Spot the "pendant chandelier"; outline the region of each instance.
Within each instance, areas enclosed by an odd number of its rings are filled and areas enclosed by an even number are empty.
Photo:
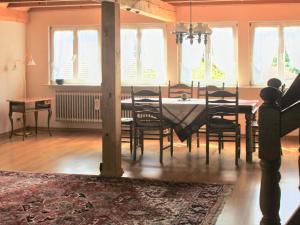
[[[193,44],[195,38],[200,45],[202,37],[204,40],[204,44],[207,44],[208,39],[208,35],[211,35],[212,31],[208,26],[207,24],[200,23],[196,23],[195,26],[192,22],[192,0],[189,1],[190,13],[190,22],[188,26],[185,25],[187,24],[181,23],[176,24],[175,30],[171,33],[176,35],[176,44],[180,43],[181,45],[184,39],[188,39],[190,42],[190,44]]]

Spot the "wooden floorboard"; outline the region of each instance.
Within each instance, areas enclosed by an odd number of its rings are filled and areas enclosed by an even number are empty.
[[[138,161],[132,162],[128,144],[122,144],[122,166],[125,172],[123,176],[138,178],[149,178],[163,180],[225,183],[234,184],[234,189],[231,195],[227,200],[223,210],[217,221],[216,225],[258,225],[261,217],[259,205],[260,168],[257,153],[254,153],[254,162],[250,164],[245,163],[245,143],[243,139],[240,167],[236,168],[234,162],[234,151],[232,143],[226,143],[223,152],[219,156],[217,146],[213,144],[210,155],[210,165],[205,166],[205,149],[204,138],[202,138],[200,148],[196,149],[196,143],[194,139],[192,152],[189,153],[185,143],[180,143],[177,139],[175,142],[174,157],[170,158],[169,150],[164,151],[164,165],[159,164],[159,145],[157,141],[146,141],[144,155],[140,156],[138,151]],[[31,136],[22,141],[22,137],[13,137],[11,140],[5,137],[0,137],[0,170],[17,171],[23,171],[47,173],[94,174],[99,174],[99,163],[101,159],[101,133],[93,132],[62,132],[56,131],[50,138],[46,132],[42,132],[37,136]],[[283,139],[283,154],[281,172],[282,178],[280,183],[282,192],[280,214],[283,225],[300,203],[300,199],[298,187],[298,169],[297,165],[298,155],[298,146],[297,138],[290,137]]]

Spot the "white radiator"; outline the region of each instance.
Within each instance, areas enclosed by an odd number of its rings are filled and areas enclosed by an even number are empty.
[[[101,122],[101,113],[100,106],[101,92],[80,92],[60,91],[56,91],[56,120],[59,121],[82,122]]]
[[[56,103],[56,121],[77,122],[101,122],[101,108],[100,110],[101,102],[101,92],[82,92],[60,91],[56,91],[56,97],[55,95]],[[122,117],[131,117],[131,113],[130,110],[122,110]],[[121,99],[130,98],[130,94],[122,94]]]

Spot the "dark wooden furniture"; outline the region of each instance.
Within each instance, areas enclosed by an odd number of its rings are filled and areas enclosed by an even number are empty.
[[[255,150],[259,148],[259,139],[258,141],[259,133],[259,129],[258,122],[255,120],[254,120],[251,125],[252,133],[252,146],[253,152],[257,151]]]
[[[139,140],[140,142],[142,155],[144,150],[144,139],[148,139],[155,140],[159,140],[160,146],[160,163],[163,163],[163,151],[168,148],[170,148],[171,158],[173,155],[173,129],[171,123],[167,122],[163,116],[162,107],[161,87],[158,92],[154,92],[149,90],[142,90],[135,93],[132,86],[132,108],[133,120],[134,140],[133,155],[133,159],[136,160],[136,153]],[[170,141],[170,144],[166,146],[163,145],[163,141],[164,137],[168,137]]]
[[[23,124],[23,131],[21,134],[23,137],[23,141],[26,136],[27,136],[26,127],[26,114],[29,113],[34,113],[35,119],[35,132],[37,135],[38,129],[38,113],[41,111],[48,111],[48,131],[50,136],[52,135],[50,129],[50,121],[52,113],[51,106],[51,98],[36,98],[28,99],[30,98],[26,98],[24,99],[11,99],[7,100],[9,103],[9,117],[11,125],[10,139],[14,134],[18,135],[18,134],[14,132],[13,112],[14,113],[20,113],[22,114]]]
[[[206,98],[206,88],[209,92],[210,91],[224,90],[225,88],[225,84],[223,81],[222,86],[223,87],[218,87],[214,85],[201,86],[200,83],[201,82],[198,82],[197,91],[197,98]],[[206,133],[206,127],[205,125],[201,127],[200,128],[197,133],[197,146],[199,149],[200,145],[200,135],[201,133],[204,134]],[[218,145],[219,145],[219,149],[224,147],[222,142],[219,142]],[[221,134],[220,137],[221,139]]]
[[[172,86],[170,81],[169,80],[168,87],[168,98],[181,98],[183,97],[188,99],[193,98],[193,81],[191,82],[191,86],[185,85],[187,84],[180,83],[173,85]],[[192,137],[189,137],[187,140],[187,146],[189,150],[189,152],[191,152],[192,144]]]
[[[193,98],[193,81],[191,82],[191,86],[185,85],[187,84],[180,83],[173,85],[172,86],[170,81],[169,80],[168,89],[168,98],[179,98],[183,96],[184,94],[186,97],[187,98]]]
[[[244,114],[246,121],[245,127],[246,133],[246,160],[248,163],[252,162],[252,134],[251,125],[255,114],[258,108],[258,100],[243,100],[239,99],[239,105],[238,109],[240,114]],[[180,130],[174,129],[177,135],[182,142],[186,140],[190,135],[190,133],[197,133],[197,132],[201,126],[205,125],[206,119],[205,113],[199,111],[199,114],[184,130]],[[188,103],[189,104],[191,103],[199,105],[203,105],[205,110],[205,99],[191,99],[191,101],[177,101],[177,106],[179,107],[183,106]],[[125,99],[121,101],[122,108],[127,109],[132,109],[132,99]],[[170,103],[168,98],[163,98],[162,103],[164,106]],[[187,132],[185,132],[185,129],[190,130]],[[185,106],[181,109],[184,110]]]
[[[133,118],[129,117],[122,117],[121,120],[121,142],[124,143],[129,143],[130,145],[130,152],[132,155],[133,145]]]
[[[255,116],[254,114],[254,119],[251,125],[252,133],[252,147],[253,151],[257,151],[255,150],[259,148],[259,139],[258,141],[259,133],[259,128],[257,120],[256,121]],[[267,83],[268,87],[272,87],[280,91],[281,95],[279,99],[277,100],[279,105],[280,103],[281,105],[281,99],[283,95],[285,90],[285,85],[283,84],[282,86],[282,82],[279,79],[275,78],[270,78]]]
[[[240,157],[240,125],[238,120],[239,106],[239,100],[238,87],[236,87],[235,93],[223,90],[211,91],[206,90],[206,122],[206,164],[209,164],[209,143],[212,142],[224,143],[225,142],[235,142],[235,165],[238,166],[238,161]],[[219,151],[220,153],[220,146]]]
[[[281,164],[281,157],[282,153],[281,148],[281,138],[292,131],[300,128],[300,73],[285,94],[281,97],[282,93],[277,88],[269,87],[262,89],[260,95],[264,102],[259,109],[259,155],[262,174],[260,190],[260,206],[263,216],[260,225],[281,225],[279,213],[281,193],[279,183],[281,175],[279,171]],[[292,225],[299,224],[300,218],[300,206],[295,212],[287,223],[287,225]],[[300,158],[298,161],[298,165],[300,168]]]

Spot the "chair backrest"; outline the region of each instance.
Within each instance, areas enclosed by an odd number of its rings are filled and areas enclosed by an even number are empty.
[[[171,85],[171,83],[169,80],[168,91],[168,97],[171,98],[177,98],[182,97],[183,94],[185,94],[187,98],[193,98],[193,81],[191,82],[191,86],[185,85],[187,84],[179,83],[175,85]]]
[[[223,90],[211,91],[206,90],[206,101],[207,119],[208,125],[209,127],[209,123],[212,118],[217,116],[228,121],[235,123],[236,125],[238,124],[239,100],[239,92],[238,87],[237,85],[235,92],[231,92]]]
[[[160,91],[156,92],[149,90],[142,90],[135,92],[131,86],[132,108],[133,120],[134,126],[141,127],[153,127],[154,125],[157,127],[163,127],[162,101],[161,93],[161,89],[159,86],[159,90]]]
[[[204,86],[201,87],[200,82],[198,82],[197,91],[197,98],[205,98],[206,96],[206,88],[209,91],[213,91],[224,90],[225,88],[225,83],[223,82],[221,87],[219,87],[214,85],[210,85]]]

